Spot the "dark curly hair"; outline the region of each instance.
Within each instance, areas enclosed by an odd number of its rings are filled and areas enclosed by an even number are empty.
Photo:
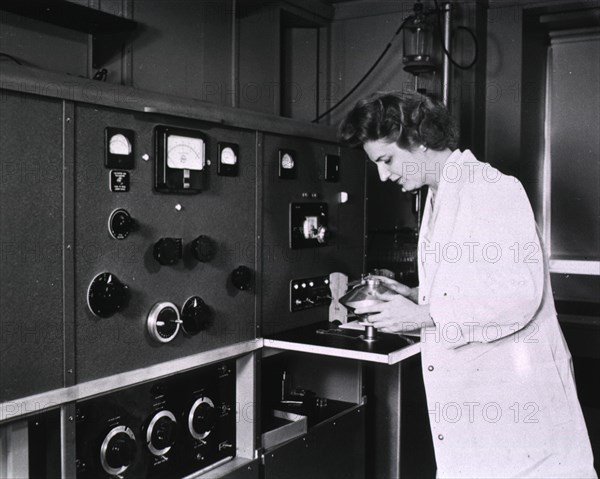
[[[396,143],[400,148],[411,150],[420,145],[439,151],[448,148],[452,150],[456,149],[458,144],[458,129],[454,120],[442,102],[430,96],[418,93],[404,93],[394,91],[375,93],[364,99],[360,100],[341,123],[339,127],[339,138],[345,144],[351,146],[357,146],[369,141],[384,140]]]

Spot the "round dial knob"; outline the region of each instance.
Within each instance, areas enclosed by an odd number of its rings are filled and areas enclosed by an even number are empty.
[[[110,431],[105,438],[101,446],[100,456],[102,468],[110,475],[118,475],[123,473],[132,463],[135,458],[136,450],[135,436],[129,427],[123,426],[117,426]]]
[[[193,438],[200,440],[204,439],[210,434],[216,423],[216,413],[213,402],[207,397],[196,399],[188,415],[188,425],[189,431]]]
[[[208,328],[211,322],[212,314],[208,305],[198,296],[193,296],[186,301],[181,311],[182,326],[185,332],[190,335],[198,334],[199,332]]]
[[[169,452],[175,441],[177,429],[177,423],[174,414],[167,410],[163,410],[154,415],[150,421],[146,433],[146,441],[149,451],[156,456],[162,456]]]
[[[201,235],[192,241],[191,246],[192,252],[194,256],[198,261],[203,262],[208,262],[212,260],[215,256],[216,252],[216,245],[214,241],[206,235]]]
[[[87,298],[88,306],[92,313],[101,318],[107,318],[126,308],[129,301],[129,295],[128,286],[119,281],[115,275],[109,272],[105,272],[98,275],[93,279],[88,288]]]
[[[158,263],[164,266],[174,265],[182,258],[182,242],[181,238],[161,238],[154,244],[153,253],[154,257]]]
[[[130,215],[126,210],[122,209],[117,209],[112,212],[109,218],[108,225],[109,231],[112,237],[118,240],[125,239],[130,233],[133,225],[133,221]]]
[[[147,323],[148,332],[153,339],[162,343],[166,343],[174,339],[179,331],[181,323],[179,312],[176,306],[170,302],[159,302],[154,305],[148,314]]]
[[[242,290],[246,290],[250,288],[252,280],[252,272],[249,267],[244,266],[240,266],[231,273],[231,279],[233,284],[237,289]]]

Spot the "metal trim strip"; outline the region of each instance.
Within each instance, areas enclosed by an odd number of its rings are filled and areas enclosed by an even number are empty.
[[[69,402],[77,401],[156,379],[215,362],[252,352],[263,347],[263,339],[256,339],[200,353],[190,356],[111,376],[90,381],[69,387],[50,391],[26,397],[14,399],[0,404],[0,424],[43,411],[55,408]]]

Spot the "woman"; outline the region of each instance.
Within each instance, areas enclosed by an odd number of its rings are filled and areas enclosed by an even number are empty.
[[[458,132],[444,104],[422,94],[379,93],[359,102],[340,125],[341,139],[348,145],[361,146],[378,169],[381,181],[394,181],[406,192],[429,186],[418,245],[419,287],[413,289],[382,277],[398,294],[387,296],[384,304],[356,310],[357,315],[371,313],[369,320],[382,332],[399,333],[420,328],[423,373],[439,478],[596,478],[589,439],[576,393],[571,358],[557,320],[548,273],[537,233],[535,220],[525,192],[519,181],[476,159],[469,150],[457,150]]]

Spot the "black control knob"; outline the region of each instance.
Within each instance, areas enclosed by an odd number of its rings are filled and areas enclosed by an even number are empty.
[[[217,417],[213,402],[208,398],[204,397],[197,400],[191,408],[188,418],[188,426],[190,434],[196,439],[201,440],[207,437],[211,432],[215,426]]]
[[[136,448],[135,437],[131,429],[125,426],[117,426],[110,431],[105,438],[101,446],[101,451],[100,456],[103,469],[110,475],[118,475],[123,473],[133,462],[137,452]]]
[[[133,226],[133,220],[130,215],[126,210],[122,209],[117,209],[112,212],[109,218],[108,225],[109,231],[111,235],[114,239],[121,240],[127,238],[131,231]]]
[[[156,456],[164,456],[171,448],[175,442],[177,430],[177,423],[174,414],[167,410],[163,410],[154,415],[150,421],[146,433],[146,441],[149,451]]]
[[[195,335],[209,327],[212,319],[212,312],[208,305],[198,296],[193,296],[188,299],[183,306],[181,314],[182,326],[185,332],[190,335]]]
[[[154,257],[159,264],[166,266],[175,265],[182,257],[182,238],[161,238],[154,244],[153,253]]]
[[[231,279],[233,284],[237,289],[241,290],[245,290],[249,289],[252,283],[252,273],[251,269],[245,266],[238,266],[231,274]]]
[[[101,318],[107,318],[125,309],[129,301],[129,293],[128,286],[119,281],[115,275],[109,272],[105,272],[96,276],[89,285],[87,294],[88,306],[92,313]]]
[[[199,262],[209,262],[215,257],[217,248],[216,247],[216,243],[209,236],[201,235],[192,241],[191,245],[191,249],[194,256]]]

